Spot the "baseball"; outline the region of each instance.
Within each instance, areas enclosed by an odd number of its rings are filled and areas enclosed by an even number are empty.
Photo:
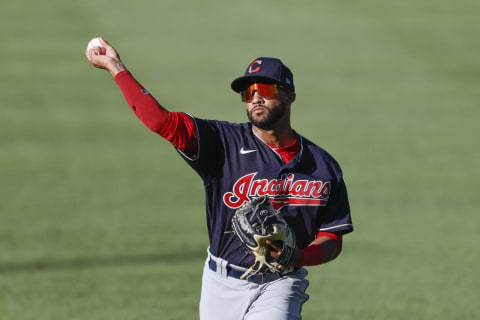
[[[98,37],[90,40],[87,46],[87,50],[90,50],[95,47],[101,47],[99,48],[104,49],[100,51],[105,51],[104,48],[101,43],[99,38]]]

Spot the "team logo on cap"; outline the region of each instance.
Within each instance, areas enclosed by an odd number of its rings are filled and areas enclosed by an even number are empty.
[[[249,73],[253,73],[257,72],[261,69],[260,65],[262,64],[262,60],[256,60],[252,62],[249,67],[248,72]],[[256,65],[257,65],[256,68],[252,68]]]

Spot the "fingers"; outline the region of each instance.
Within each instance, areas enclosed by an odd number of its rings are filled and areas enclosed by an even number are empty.
[[[104,49],[99,47],[93,47],[95,48],[87,49],[85,52],[87,59],[91,64],[97,68],[104,69],[106,69],[106,66],[109,59],[105,55]]]
[[[267,245],[268,245],[273,249],[276,251],[281,251],[282,249],[282,248],[279,244],[275,242],[270,240],[266,240]]]
[[[114,47],[110,45],[111,44],[102,37],[99,37],[100,42],[105,49],[105,54],[110,57],[116,60],[120,61],[120,57],[118,53]]]
[[[105,55],[105,48],[101,47],[94,47],[92,48],[87,50],[88,54],[88,56],[92,58],[93,57],[99,56],[101,55]]]
[[[90,63],[94,64],[92,54],[94,53],[92,52],[88,48],[85,50],[85,54],[87,58],[87,59]]]
[[[102,45],[103,46],[106,48],[108,47],[113,48],[110,44],[111,43],[107,42],[104,38],[103,40],[103,37],[99,37],[100,42]]]
[[[115,49],[105,40],[101,37],[99,37],[100,42],[102,46],[105,50],[105,51],[109,50],[110,52],[111,50],[115,51]]]
[[[103,69],[107,69],[107,64],[112,60],[119,60],[118,55],[113,47],[106,41],[102,37],[98,38],[100,42],[99,46],[91,47],[90,49],[86,49],[85,53],[88,60],[93,66]]]
[[[279,256],[281,253],[283,249],[283,247],[277,243],[273,241],[269,240],[266,240],[266,244],[272,249],[270,251],[269,249],[269,254],[273,259]]]

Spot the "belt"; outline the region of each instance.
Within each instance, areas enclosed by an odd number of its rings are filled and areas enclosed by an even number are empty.
[[[279,279],[281,276],[277,274],[271,273],[259,273],[261,274],[256,274],[248,276],[244,279],[247,281],[259,284],[261,284]],[[235,269],[230,266],[227,266],[227,276],[230,277],[238,279],[243,275],[244,271],[242,271]],[[217,272],[217,262],[210,258],[209,263],[209,268],[213,271]]]

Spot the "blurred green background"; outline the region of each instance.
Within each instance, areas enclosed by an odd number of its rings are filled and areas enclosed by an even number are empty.
[[[298,98],[293,107],[293,125],[299,132],[330,151],[342,165],[349,193],[356,231],[344,238],[344,251],[337,261],[309,269],[310,299],[304,306],[303,319],[476,319],[480,318],[479,231],[480,151],[478,147],[480,86],[480,2],[471,0],[329,1],[157,1],[149,0],[127,1],[23,1],[1,0],[0,11],[0,319],[197,319],[201,274],[207,243],[202,182],[166,141],[151,133],[134,117],[109,74],[90,66],[83,53],[91,37],[102,36],[118,48],[125,64],[165,107],[202,117],[239,122],[246,120],[244,107],[229,86],[232,79],[242,74],[250,61],[259,56],[279,56],[294,72]]]

